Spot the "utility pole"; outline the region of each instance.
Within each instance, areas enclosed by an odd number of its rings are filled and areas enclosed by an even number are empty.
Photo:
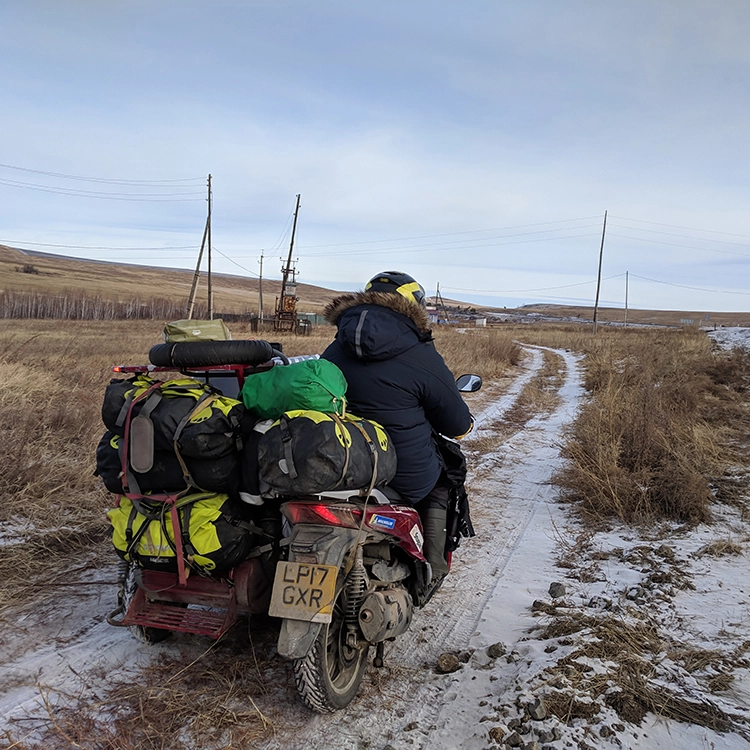
[[[626,271],[625,288],[625,315],[624,324],[626,328],[628,324],[628,293],[629,273],[630,272]]]
[[[439,282],[437,282],[436,291],[436,306],[439,304],[442,308],[445,319],[446,324],[450,323],[449,322],[447,310],[439,288]],[[439,320],[439,314],[438,316],[438,322]]]
[[[193,314],[203,255],[207,240],[208,238],[209,252],[209,273],[208,277],[209,299],[209,309],[212,305],[211,294],[210,261],[210,255],[211,193],[211,176],[209,173],[208,180],[208,212],[197,263],[191,287],[187,309],[187,319],[192,319]]]
[[[283,330],[288,327],[289,331],[294,331],[297,317],[296,308],[297,299],[296,294],[296,272],[293,266],[293,250],[300,204],[300,193],[296,197],[296,203],[288,258],[286,265],[281,269],[283,274],[281,291],[277,306],[274,326],[275,330]]]
[[[598,308],[600,291],[602,263],[603,251],[606,228],[607,212],[605,209],[602,235],[600,248],[599,259],[597,283],[596,295],[593,318],[593,333],[596,334],[597,330]]]
[[[259,316],[261,325],[263,321],[263,285],[262,287],[263,279],[263,267],[264,255],[262,249],[261,256],[259,260],[260,267],[259,284]]]
[[[212,187],[211,189],[212,177],[210,173],[208,176],[208,207],[207,230],[208,252],[208,271],[207,280],[208,308],[209,320],[213,320],[214,309],[213,302],[212,279],[212,255],[211,232],[212,196]]]
[[[193,279],[187,307],[187,318],[192,319],[193,312],[195,304],[195,300],[200,273],[200,269],[207,236],[208,226],[207,222],[204,231],[196,267]]]

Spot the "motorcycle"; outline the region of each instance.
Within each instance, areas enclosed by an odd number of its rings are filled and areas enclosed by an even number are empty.
[[[432,569],[423,554],[423,527],[417,511],[387,486],[356,491],[331,491],[314,495],[267,498],[251,527],[262,541],[244,560],[230,570],[184,578],[177,573],[137,568],[133,563],[123,563],[120,584],[120,606],[109,618],[110,623],[128,627],[137,638],[154,643],[168,636],[171,631],[193,633],[218,638],[243,614],[265,614],[281,619],[277,653],[292,660],[297,690],[305,704],[315,712],[330,713],[346,707],[358,692],[366,670],[371,649],[375,648],[374,667],[383,667],[385,644],[408,630],[416,609],[425,606],[440,585],[432,582]],[[274,363],[245,362],[219,366],[204,363],[207,355],[203,346],[200,365],[189,357],[179,371],[192,376],[201,376],[228,395],[239,390],[245,377]],[[467,514],[462,522],[460,496],[457,492],[449,536],[456,548],[459,534],[473,534]],[[482,386],[478,375],[463,375],[456,381],[460,392],[475,392]],[[289,362],[274,345],[275,365]],[[118,373],[143,371],[137,368],[118,368]]]

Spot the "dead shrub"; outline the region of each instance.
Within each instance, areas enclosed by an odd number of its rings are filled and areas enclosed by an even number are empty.
[[[729,539],[725,540],[720,540],[704,546],[699,549],[694,553],[697,558],[706,555],[716,557],[730,555],[743,555],[743,546]]]
[[[590,722],[600,711],[600,706],[593,701],[589,701],[583,700],[573,694],[568,693],[564,691],[557,691],[545,694],[544,699],[547,710],[563,722],[568,723],[576,719],[583,719]]]
[[[257,706],[254,699],[266,692],[262,674],[271,658],[257,651],[237,627],[218,642],[214,642],[199,658],[187,663],[178,657],[162,655],[152,664],[139,671],[136,678],[108,678],[104,688],[73,693],[60,693],[42,685],[38,686],[43,712],[33,720],[34,732],[25,739],[6,734],[5,739],[0,738],[0,748],[60,750],[76,747],[85,750],[181,750],[185,747],[238,748],[252,747],[273,733],[273,725]],[[82,673],[81,678],[87,684],[96,677]],[[201,658],[210,652],[210,659]]]
[[[453,373],[457,376],[464,373],[476,373],[488,380],[507,374],[510,369],[519,364],[523,356],[523,350],[513,338],[512,333],[503,329],[464,329],[463,333],[451,327],[438,327],[433,330],[437,348]]]
[[[597,517],[614,516],[627,521],[646,521],[658,518],[671,518],[690,523],[706,522],[710,519],[711,479],[722,475],[727,466],[724,448],[730,436],[727,417],[736,407],[736,398],[710,378],[716,366],[707,337],[699,332],[615,333],[587,343],[585,384],[591,394],[570,431],[563,454],[571,460],[557,478],[567,498],[579,501],[586,512]]]

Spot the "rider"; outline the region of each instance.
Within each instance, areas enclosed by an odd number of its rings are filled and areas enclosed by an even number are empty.
[[[399,271],[386,271],[371,278],[363,292],[343,295],[333,300],[324,311],[326,319],[337,326],[336,338],[321,355],[342,369],[348,383],[347,402],[353,414],[379,422],[392,438],[398,461],[397,473],[390,484],[404,499],[416,507],[422,520],[425,538],[424,554],[432,568],[434,581],[438,581],[448,573],[448,565],[445,556],[447,516],[450,486],[443,473],[443,464],[433,435],[434,431],[450,437],[461,437],[472,429],[472,417],[457,388],[452,374],[435,348],[425,307],[425,290],[411,276]]]

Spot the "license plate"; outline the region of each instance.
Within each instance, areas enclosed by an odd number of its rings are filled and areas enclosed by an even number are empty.
[[[269,615],[276,617],[320,623],[331,623],[336,589],[336,579],[338,571],[337,566],[281,561],[277,565],[269,610]]]

